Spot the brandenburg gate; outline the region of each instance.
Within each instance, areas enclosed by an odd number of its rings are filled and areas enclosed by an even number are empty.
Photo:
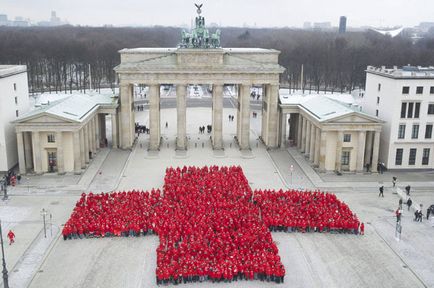
[[[182,40],[177,48],[146,48],[124,49],[120,51],[121,63],[115,69],[119,77],[120,91],[119,146],[124,149],[132,148],[135,135],[135,125],[133,95],[134,84],[143,84],[149,86],[149,117],[150,139],[149,150],[158,150],[161,142],[160,105],[160,85],[172,84],[176,86],[177,110],[177,130],[176,149],[183,150],[187,149],[186,120],[186,99],[188,84],[201,84],[212,85],[212,132],[211,137],[213,149],[223,149],[223,90],[225,84],[236,85],[238,91],[237,120],[236,136],[240,150],[249,149],[250,123],[250,92],[252,85],[263,87],[263,96],[261,138],[265,145],[271,149],[279,146],[279,111],[278,106],[279,76],[285,69],[278,64],[279,51],[270,49],[248,48],[221,48],[219,30],[212,34],[205,28],[205,19],[201,15],[201,5],[195,5],[198,7],[195,27],[190,33],[182,31]]]

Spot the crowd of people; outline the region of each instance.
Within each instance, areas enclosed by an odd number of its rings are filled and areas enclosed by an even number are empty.
[[[149,192],[135,191],[93,194],[82,194],[63,230],[64,239],[89,237],[128,236],[136,236],[154,233],[159,236],[160,242],[157,251],[157,261],[156,278],[157,284],[211,281],[217,282],[222,281],[226,282],[255,279],[280,283],[284,281],[285,269],[278,254],[278,249],[269,231],[296,231],[339,232],[358,233],[359,221],[346,204],[338,200],[335,195],[316,191],[312,192],[260,190],[253,192],[249,185],[241,167],[230,167],[206,166],[201,168],[184,166],[183,168],[167,168],[162,191],[157,189]]]

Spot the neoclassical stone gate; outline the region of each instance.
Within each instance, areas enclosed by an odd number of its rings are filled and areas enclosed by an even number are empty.
[[[270,49],[248,48],[220,48],[219,31],[212,35],[205,29],[205,20],[198,9],[198,15],[196,19],[196,27],[191,34],[183,31],[180,48],[147,48],[125,49],[120,51],[121,63],[114,69],[118,73],[120,84],[120,120],[119,131],[120,147],[124,149],[132,147],[134,139],[134,130],[135,126],[133,96],[133,84],[143,84],[149,86],[149,102],[150,150],[157,150],[160,145],[161,132],[160,117],[160,84],[171,84],[176,86],[177,108],[177,131],[176,148],[182,150],[187,148],[186,125],[186,97],[188,85],[193,84],[203,84],[212,85],[212,144],[214,149],[223,149],[223,85],[228,84],[236,84],[238,92],[237,131],[236,135],[240,149],[249,149],[250,121],[250,88],[254,85],[263,85],[263,104],[261,138],[267,147],[273,148],[278,146],[279,113],[278,109],[279,75],[285,69],[278,64],[279,51]]]
[[[180,48],[176,49],[164,48],[121,49],[121,64],[115,68],[120,80],[120,148],[131,148],[134,138],[134,125],[133,84],[144,84],[149,86],[149,100],[150,150],[158,150],[160,143],[160,84],[176,84],[177,110],[177,149],[186,149],[186,103],[187,85],[192,84],[203,84],[212,85],[212,96],[213,100],[212,115],[212,143],[214,149],[223,149],[222,135],[223,89],[224,84],[236,84],[238,88],[237,137],[241,149],[249,149],[250,117],[250,88],[254,85],[263,85],[263,107],[261,137],[267,147],[276,147],[278,143],[278,102],[279,74],[284,70],[277,64],[279,51],[262,49],[196,49]]]

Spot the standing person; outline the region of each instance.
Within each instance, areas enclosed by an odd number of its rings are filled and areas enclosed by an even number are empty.
[[[399,210],[399,206],[395,213],[396,215],[397,222],[400,222],[401,220],[401,215],[402,213],[400,208]]]
[[[378,197],[381,197],[379,196],[384,197],[384,193],[383,195],[384,190],[384,186],[380,186],[379,189],[379,193]]]
[[[360,235],[364,235],[364,223],[362,222],[360,226]]]
[[[402,207],[403,201],[401,197],[399,200],[399,208],[402,209]]]
[[[11,230],[10,229],[7,235],[7,236],[9,239],[9,245],[10,245],[15,242],[14,237],[15,239],[15,235],[13,231]]]
[[[412,186],[408,185],[405,187],[406,193],[409,197],[410,194],[410,191],[411,187]]]
[[[392,180],[393,187],[394,189],[396,185],[397,177],[394,176]]]
[[[411,198],[408,198],[407,203],[406,203],[408,207],[408,211],[409,211],[412,204],[412,202]]]
[[[426,213],[427,217],[427,220],[429,220],[430,212],[431,214],[431,210],[429,207],[427,210],[427,215]]]
[[[165,127],[168,128],[168,122],[166,120]]]

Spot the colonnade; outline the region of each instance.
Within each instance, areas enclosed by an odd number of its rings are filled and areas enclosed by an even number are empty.
[[[121,140],[120,147],[124,149],[130,149],[134,141],[135,128],[133,99],[133,83],[121,83],[121,93],[120,126]],[[250,149],[250,94],[251,84],[238,84],[238,98],[236,136],[240,150]],[[262,119],[266,119],[265,126],[262,130],[262,137],[264,142],[268,146],[276,147],[278,131],[277,122],[278,100],[278,85],[269,85],[265,85],[264,98],[265,112]],[[224,83],[212,83],[212,131],[211,138],[213,149],[219,150],[224,148],[223,139],[223,101]],[[161,143],[160,102],[160,84],[150,84],[148,92],[149,102],[149,127],[150,129],[149,150],[158,150]],[[186,102],[188,83],[176,83],[177,124],[176,150],[187,150],[186,113]]]

